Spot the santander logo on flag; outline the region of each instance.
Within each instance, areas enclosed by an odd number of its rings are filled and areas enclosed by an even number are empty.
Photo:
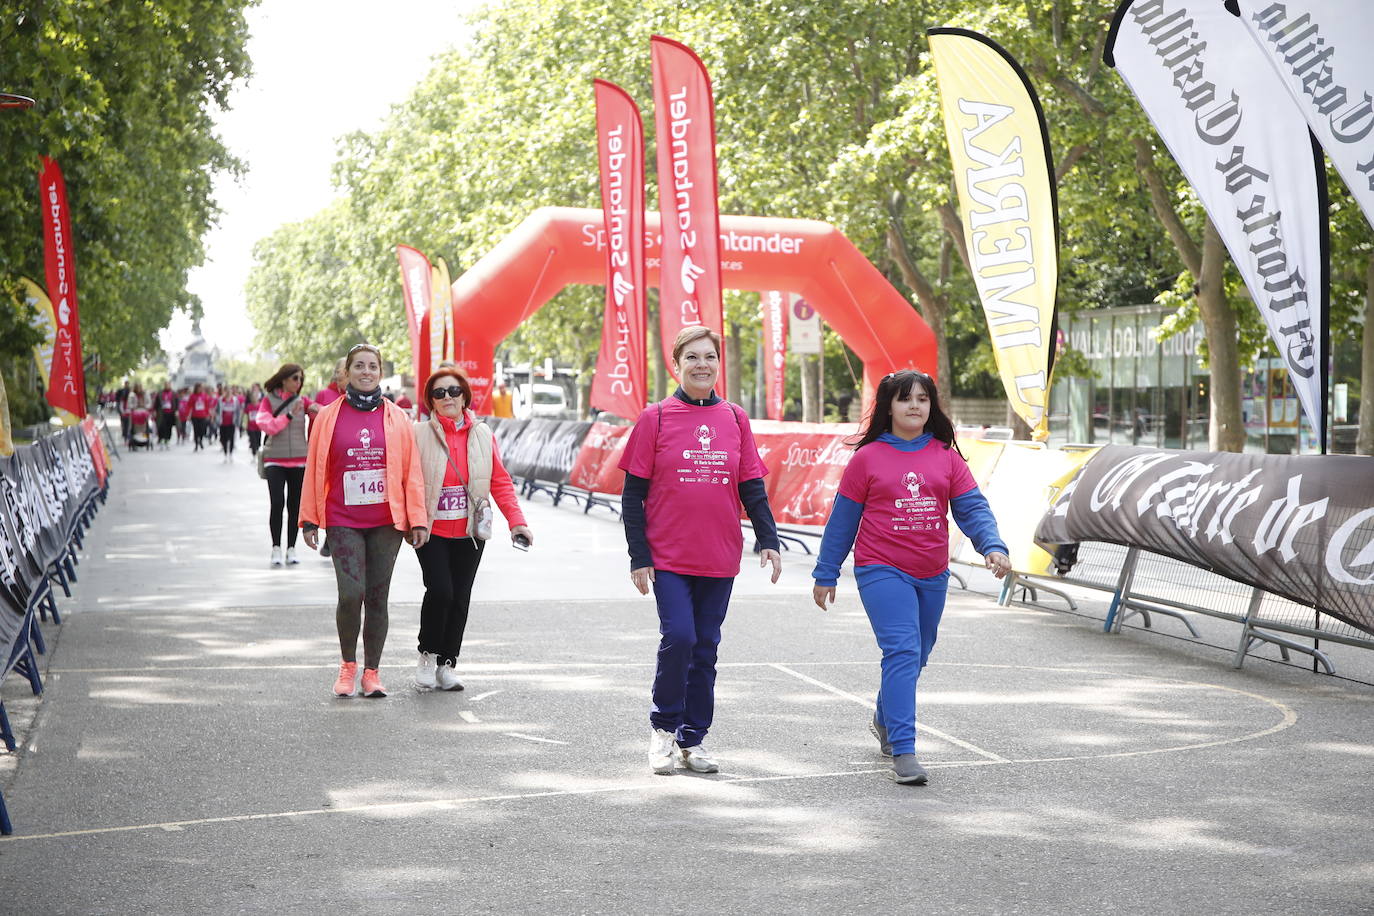
[[[697,265],[692,260],[690,254],[686,254],[683,259],[680,273],[681,283],[685,292],[689,294],[695,294],[697,281],[705,272],[705,268]],[[691,322],[684,321],[684,324],[699,323],[695,321]]]
[[[626,298],[635,288],[633,284],[624,278],[620,272],[616,271],[613,276],[612,289],[615,302],[618,307],[624,307]]]
[[[70,307],[67,298],[63,297],[60,301],[58,307],[58,318],[60,323],[64,326],[68,325],[70,320]]]

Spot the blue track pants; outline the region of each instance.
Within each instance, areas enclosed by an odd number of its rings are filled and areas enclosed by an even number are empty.
[[[655,569],[654,589],[659,617],[661,638],[652,693],[651,725],[656,728],[675,733],[680,747],[693,747],[701,744],[713,720],[717,649],[734,579],[684,575]]]
[[[948,571],[930,578],[915,578],[892,567],[876,565],[854,568],[860,595],[882,654],[881,684],[877,700],[877,719],[886,727],[894,755],[914,753],[916,732],[916,690],[920,671],[926,664],[934,645],[947,594]]]

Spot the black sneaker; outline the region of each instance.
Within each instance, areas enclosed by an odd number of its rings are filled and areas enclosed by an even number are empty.
[[[888,736],[887,729],[879,722],[876,712],[870,723],[870,730],[874,737],[879,741],[881,754],[886,757],[892,757],[892,746]]]
[[[893,757],[893,766],[888,775],[894,782],[901,784],[924,785],[928,780],[928,773],[917,761],[914,754],[904,754]]]

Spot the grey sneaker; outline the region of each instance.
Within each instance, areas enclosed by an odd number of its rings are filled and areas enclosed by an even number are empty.
[[[925,785],[928,780],[928,773],[917,761],[914,754],[904,754],[894,756],[892,768],[889,772],[889,777],[899,784]]]
[[[417,664],[415,674],[415,682],[418,687],[433,689],[437,687],[437,672],[436,659],[433,654],[423,651],[418,653]]]
[[[676,754],[675,734],[654,727],[651,732],[648,753],[648,759],[652,772],[659,775],[669,775],[673,772]]]
[[[702,745],[677,749],[677,758],[685,768],[697,773],[715,773],[719,771],[719,764]]]
[[[886,757],[892,757],[892,746],[888,736],[887,730],[878,719],[876,712],[870,723],[870,731],[880,744],[880,753]]]

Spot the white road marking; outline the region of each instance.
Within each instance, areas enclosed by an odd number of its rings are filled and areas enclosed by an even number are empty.
[[[568,745],[569,742],[518,733],[503,733],[505,736],[534,742],[558,745]]]
[[[370,804],[336,808],[319,808],[153,823],[73,830],[33,835],[15,835],[0,837],[0,844],[160,829],[164,830],[198,826],[324,815],[391,812],[409,809],[419,812],[448,810],[474,804],[552,798],[587,796],[636,791],[659,791],[674,786],[673,780],[653,777],[639,782],[580,789],[509,794]],[[854,770],[796,775],[766,776],[716,780],[702,780],[703,784],[734,785],[742,783],[777,782],[883,773],[881,768],[866,771]]]
[[[494,689],[469,698],[469,702],[475,703],[494,695],[502,692],[502,689]]]
[[[461,710],[459,713],[460,718],[471,724],[480,724],[480,719],[475,714],[468,710]]]
[[[875,708],[873,701],[848,692],[823,682],[783,665],[774,663],[770,667],[863,706],[871,711]],[[1008,759],[938,730],[924,723],[919,723],[920,730],[993,761],[1002,763],[1009,762]]]

